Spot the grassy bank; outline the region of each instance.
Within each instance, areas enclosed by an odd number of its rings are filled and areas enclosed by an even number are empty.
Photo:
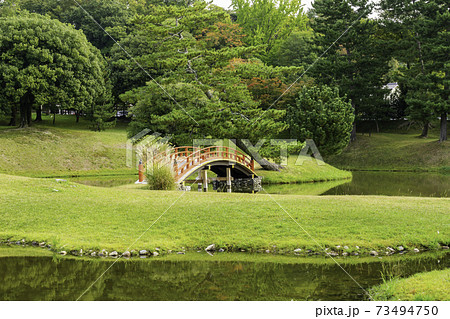
[[[431,198],[364,196],[315,196],[263,195],[214,193],[145,191],[141,189],[92,187],[64,182],[60,183],[52,179],[35,179],[24,177],[0,175],[0,200],[2,204],[0,216],[0,239],[20,239],[44,241],[65,249],[91,248],[123,251],[134,243],[130,249],[198,249],[214,243],[219,247],[250,250],[265,249],[280,251],[292,250],[296,248],[319,250],[314,241],[281,209],[280,205],[312,236],[321,244],[336,250],[335,245],[348,246],[348,251],[366,252],[373,250],[385,251],[387,246],[396,247],[402,244],[406,249],[419,248],[437,248],[439,244],[448,244],[450,240],[448,219],[450,215],[450,200],[445,198]]]
[[[347,179],[351,178],[351,172],[338,169],[321,161],[317,161],[311,157],[301,156],[299,159],[298,156],[289,156],[287,166],[279,172],[273,171],[265,171],[257,168],[256,172],[258,175],[263,177],[263,184],[279,184],[298,183],[317,182]]]
[[[44,116],[43,122],[26,129],[17,129],[5,126],[0,126],[0,171],[5,173],[32,176],[58,176],[130,174],[131,170],[126,167],[126,126],[120,123],[114,128],[101,132],[94,132],[88,129],[89,123],[82,119],[76,124],[74,116],[58,116],[54,127],[50,116]]]
[[[450,171],[450,142],[438,143],[438,137],[435,132],[431,133],[429,138],[425,139],[416,137],[420,134],[415,131],[380,133],[372,133],[371,136],[365,135],[357,135],[357,140],[349,145],[340,155],[332,156],[325,159],[326,162],[341,169],[358,170],[390,170],[413,171]]]
[[[370,293],[374,298],[376,300],[385,300],[424,301],[433,301],[450,300],[450,292],[449,288],[450,280],[450,269],[446,269],[444,270],[438,270],[425,273],[420,273],[410,277],[401,279],[398,278],[390,280],[379,286],[372,288]]]

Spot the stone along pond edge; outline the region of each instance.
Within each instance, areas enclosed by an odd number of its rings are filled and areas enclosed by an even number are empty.
[[[307,248],[285,249],[274,246],[270,249],[265,248],[255,249],[242,248],[232,245],[221,247],[212,244],[206,247],[202,247],[174,249],[166,249],[160,248],[150,249],[146,248],[123,251],[100,249],[64,249],[64,247],[57,247],[44,241],[28,241],[24,239],[18,240],[10,240],[0,241],[0,245],[10,247],[18,246],[25,247],[32,247],[46,249],[61,255],[67,255],[89,257],[116,258],[120,257],[131,258],[133,257],[142,258],[161,256],[173,254],[183,255],[187,252],[201,252],[205,251],[210,254],[228,252],[250,253],[280,255],[289,256],[289,255],[306,257],[311,256],[327,256],[336,257],[340,256],[344,257],[357,256],[371,256],[375,257],[380,256],[401,255],[411,253],[415,254],[433,251],[446,250],[450,249],[448,243],[440,243],[433,247],[406,247],[402,245],[394,246],[389,246],[384,249],[374,249],[356,246],[352,247],[338,245],[330,247],[326,246],[324,250],[319,248],[315,249]]]

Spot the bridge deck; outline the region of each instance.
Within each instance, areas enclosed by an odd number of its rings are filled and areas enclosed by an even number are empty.
[[[241,175],[252,176],[256,176],[254,169],[254,160],[249,156],[233,148],[222,146],[214,146],[203,148],[199,148],[187,146],[174,148],[168,152],[161,152],[155,156],[154,161],[159,162],[165,162],[172,165],[175,179],[177,183],[181,183],[188,177],[200,169],[210,166],[218,168],[214,171],[219,174],[221,170],[220,167],[225,167],[234,165],[234,169]]]

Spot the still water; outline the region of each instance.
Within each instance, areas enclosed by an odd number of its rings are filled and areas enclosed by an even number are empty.
[[[334,263],[325,257],[252,256],[245,255],[241,261],[238,254],[224,254],[211,257],[202,253],[195,256],[183,255],[125,260],[120,258],[80,300],[293,300],[366,300],[367,296],[361,288]],[[55,256],[17,257],[0,257],[0,300],[76,300],[111,264],[113,260],[66,257]],[[408,256],[373,257],[365,258],[350,257],[338,259],[349,274],[365,289],[382,283],[382,275],[409,276],[415,273],[450,267],[450,254],[440,253],[427,253]]]
[[[450,174],[425,173],[407,172],[369,172],[357,171],[352,173],[354,177],[350,180],[312,183],[263,185],[266,192],[273,194],[319,195],[375,195],[398,196],[450,197]],[[92,186],[109,187],[113,187],[135,183],[137,176],[104,176],[106,177],[76,178],[70,179],[71,181]],[[196,185],[193,186],[195,191]]]

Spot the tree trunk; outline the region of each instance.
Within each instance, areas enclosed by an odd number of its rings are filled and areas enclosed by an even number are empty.
[[[75,112],[76,118],[76,123],[79,123],[80,116],[80,112],[78,111]]]
[[[264,158],[260,157],[258,159],[251,155],[252,154],[246,144],[241,141],[243,140],[237,139],[236,141],[236,145],[246,153],[252,157],[264,170],[273,171],[279,171],[283,167],[282,166],[275,163],[270,162]]]
[[[16,120],[17,106],[15,104],[12,106],[11,113],[11,117],[10,121],[8,125],[10,126],[14,126],[18,125],[16,124]]]
[[[442,115],[441,113],[440,130],[440,137],[439,141],[442,142],[447,140],[447,113],[443,113]]]
[[[36,117],[35,122],[42,122],[42,105],[39,105],[36,109]]]
[[[350,141],[352,142],[356,141],[356,122],[353,123],[353,128],[351,132]]]
[[[380,129],[379,131],[379,124],[377,119],[375,119],[376,128],[376,132],[379,133]]]
[[[27,117],[26,115],[27,125],[30,126],[32,125],[32,105],[30,103],[30,99],[29,102],[27,106],[26,105],[26,109]]]
[[[32,107],[34,100],[34,96],[29,92],[28,92],[22,96],[20,100],[20,123],[19,127],[21,128],[25,128],[26,127],[31,126],[32,119],[31,117],[32,111]]]
[[[56,117],[56,112],[57,111],[53,112],[53,125],[55,125]]]
[[[426,122],[423,126],[422,135],[421,133],[420,137],[425,138],[429,137],[428,136],[429,126],[429,122]]]
[[[354,123],[353,121],[353,126],[350,138],[350,142],[352,142],[356,141],[356,105],[352,102],[353,111],[355,116]]]
[[[21,104],[20,107],[20,122],[19,126],[20,128],[24,128],[28,126],[28,122],[26,117],[27,117],[26,105]]]

